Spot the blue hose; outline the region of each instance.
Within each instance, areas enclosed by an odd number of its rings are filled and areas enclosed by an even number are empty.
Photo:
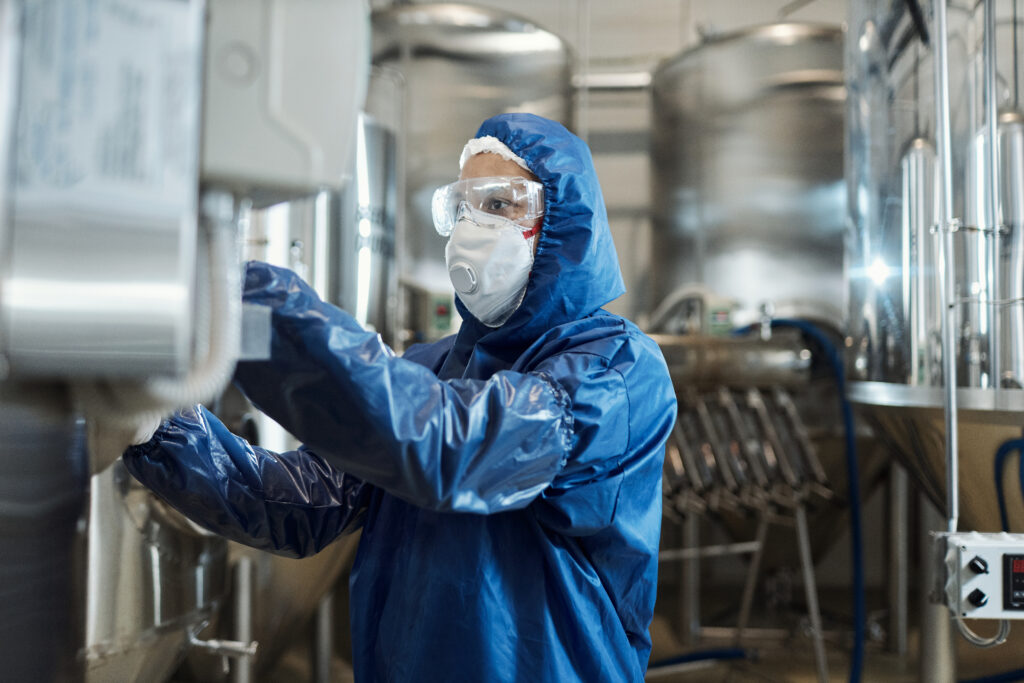
[[[1006,501],[1002,483],[1006,459],[1015,451],[1024,452],[1024,438],[1007,440],[998,449],[994,461],[994,469],[996,493],[1002,527],[1002,531],[1009,532],[1009,527]],[[1024,495],[1024,461],[1019,466],[1021,490]]]
[[[757,651],[738,648],[718,648],[691,652],[676,656],[663,659],[653,663],[648,668],[649,670],[699,661],[716,660],[756,659]]]
[[[960,680],[960,683],[1007,683],[1024,680],[1024,668],[998,674],[971,679]]]
[[[845,432],[847,463],[848,494],[850,509],[851,550],[853,561],[854,613],[854,641],[851,656],[849,679],[851,683],[859,683],[862,674],[864,650],[866,614],[860,500],[859,471],[852,409],[846,395],[845,372],[838,350],[826,334],[816,326],[806,321],[780,318],[771,321],[772,327],[794,328],[816,341],[825,353],[834,373],[840,400]],[[739,332],[752,329],[752,325]]]

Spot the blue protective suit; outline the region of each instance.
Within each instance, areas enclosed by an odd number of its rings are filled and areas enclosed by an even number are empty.
[[[240,362],[235,381],[250,400],[305,443],[298,451],[275,455],[233,436],[205,409],[186,411],[165,422],[153,440],[124,454],[129,471],[178,509],[212,530],[248,545],[298,557],[315,553],[348,529],[363,527],[350,585],[355,672],[358,681],[641,681],[650,652],[649,628],[655,600],[664,444],[676,414],[673,389],[659,348],[630,322],[600,309],[624,290],[599,186],[587,146],[558,124],[529,115],[502,115],[484,122],[477,136],[494,135],[524,159],[545,186],[546,212],[533,270],[522,305],[501,328],[485,328],[458,302],[464,322],[456,336],[412,348],[401,358],[345,313],[325,303],[292,272],[257,262],[247,266],[244,300],[272,310],[272,358],[265,362]]]

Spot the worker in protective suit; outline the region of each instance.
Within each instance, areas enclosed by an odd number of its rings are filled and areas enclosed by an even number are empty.
[[[664,444],[675,417],[675,395],[657,345],[629,321],[600,309],[624,290],[599,186],[587,145],[558,124],[532,115],[508,114],[487,120],[464,152],[462,178],[434,194],[435,226],[450,237],[445,253],[463,323],[455,336],[411,348],[401,358],[344,312],[322,301],[291,271],[255,262],[247,266],[243,300],[271,309],[271,358],[239,363],[234,381],[250,400],[304,443],[298,451],[277,454],[245,443],[201,406],[165,420],[150,441],[125,452],[125,463],[134,476],[196,522],[237,542],[291,556],[310,556],[350,529],[363,529],[350,583],[354,665],[357,681],[641,681],[651,648],[648,632],[655,600]]]

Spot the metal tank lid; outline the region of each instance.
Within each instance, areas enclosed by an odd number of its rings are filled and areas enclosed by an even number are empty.
[[[414,42],[418,47],[453,55],[491,53],[506,55],[510,54],[548,52],[569,52],[568,45],[563,39],[526,18],[503,10],[456,3],[397,5],[372,11],[372,19],[376,40],[380,39],[381,34],[395,38],[400,35],[404,42]],[[385,57],[395,49],[389,40],[383,44],[374,46],[374,59]],[[494,34],[509,34],[515,39],[506,41],[495,40]],[[486,34],[486,40],[468,41],[466,36]]]
[[[709,48],[736,42],[751,42],[764,44],[787,45],[807,40],[842,41],[844,30],[840,25],[806,22],[783,22],[779,23],[758,24],[732,31],[702,35],[699,43],[661,61],[654,71],[655,75],[673,65]]]
[[[785,43],[802,39],[842,39],[843,29],[840,25],[806,22],[781,22],[755,25],[732,31],[704,35],[700,44],[691,49],[698,49],[704,45],[717,44],[736,40],[755,39],[767,42]]]

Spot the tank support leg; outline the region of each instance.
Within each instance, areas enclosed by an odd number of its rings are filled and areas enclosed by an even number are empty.
[[[808,608],[808,613],[811,623],[812,635],[819,683],[828,683],[828,671],[823,634],[823,629],[818,600],[809,537],[805,506],[801,502],[795,509],[799,549]]]

